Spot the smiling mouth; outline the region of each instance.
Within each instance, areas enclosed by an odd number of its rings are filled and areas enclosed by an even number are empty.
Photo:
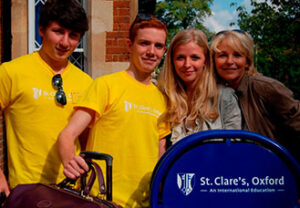
[[[183,74],[188,75],[190,75],[194,72],[192,71],[184,71]]]
[[[65,53],[69,51],[68,49],[55,48],[60,52],[61,52]]]
[[[146,62],[151,63],[155,63],[157,61],[153,59],[145,59],[144,57],[143,61]]]
[[[232,71],[234,71],[238,69],[236,68],[223,68],[223,70]]]

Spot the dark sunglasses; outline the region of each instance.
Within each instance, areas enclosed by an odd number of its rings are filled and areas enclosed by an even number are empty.
[[[219,32],[214,36],[217,36],[221,34],[223,34],[229,31],[231,31],[236,32],[241,34],[245,34],[245,31],[244,31],[240,29],[234,29],[232,30],[224,30]]]
[[[67,99],[64,91],[63,90],[63,86],[62,88],[63,82],[61,75],[62,74],[55,74],[57,75],[53,76],[52,80],[52,84],[55,89],[58,90],[56,93],[55,97],[57,102],[62,105],[66,105],[67,101]]]
[[[166,24],[165,20],[161,18],[156,17],[153,15],[145,13],[138,13],[133,23],[134,24],[141,23],[139,22],[146,21],[150,21],[152,17],[157,19],[164,23],[165,24]]]

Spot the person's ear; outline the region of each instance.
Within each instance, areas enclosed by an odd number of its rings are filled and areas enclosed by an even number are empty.
[[[127,49],[131,54],[132,50],[133,42],[129,39],[128,38],[126,42],[127,48]]]
[[[39,33],[42,38],[44,36],[45,28],[41,26],[39,26]]]

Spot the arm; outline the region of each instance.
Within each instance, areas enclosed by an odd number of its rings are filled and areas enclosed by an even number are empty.
[[[74,179],[78,177],[89,169],[83,158],[75,155],[75,148],[74,144],[76,139],[86,128],[92,120],[94,115],[93,111],[86,109],[80,109],[76,110],[67,126],[63,129],[58,138],[59,150],[60,157],[64,166],[64,173],[68,178]]]
[[[9,187],[6,179],[5,176],[1,170],[0,171],[0,193],[4,192],[7,198],[10,193]]]
[[[86,149],[87,139],[89,134],[90,128],[86,128],[79,136],[79,140],[81,148],[82,151]]]

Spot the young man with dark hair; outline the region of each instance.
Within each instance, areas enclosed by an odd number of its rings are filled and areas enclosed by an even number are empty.
[[[151,83],[151,74],[160,62],[166,48],[167,30],[165,25],[153,16],[142,16],[138,15],[131,27],[128,43],[130,55],[130,65],[128,69],[115,73],[97,78],[89,88],[75,108],[76,110],[68,125],[61,133],[59,137],[59,147],[61,158],[65,168],[63,173],[70,178],[76,178],[88,170],[88,166],[80,156],[76,155],[74,145],[76,138],[87,126],[91,127],[89,137],[87,143],[87,150],[111,154],[114,158],[113,179],[113,197],[114,201],[124,207],[145,207],[149,206],[149,200],[148,196],[151,176],[153,170],[159,158],[160,153],[164,151],[165,141],[164,137],[170,133],[170,129],[166,123],[162,121],[161,116],[165,110],[165,104],[163,96],[156,86]]]
[[[39,32],[42,38],[42,46],[39,51],[15,59],[0,66],[0,109],[4,111],[6,126],[8,162],[8,173],[9,187],[12,188],[19,184],[34,183],[56,183],[64,178],[63,171],[58,152],[57,139],[60,131],[66,126],[73,111],[73,107],[76,103],[84,90],[91,84],[92,80],[88,75],[68,61],[69,56],[73,53],[83,35],[88,29],[88,22],[86,14],[84,10],[77,0],[48,0],[42,8],[39,23]],[[2,172],[0,175],[0,192],[4,192],[8,195],[9,189]],[[80,145],[76,143],[76,150],[80,151]]]

